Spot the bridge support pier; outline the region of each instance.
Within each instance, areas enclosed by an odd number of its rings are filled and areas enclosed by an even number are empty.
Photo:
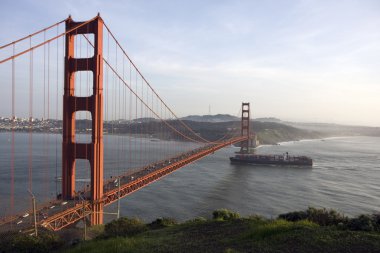
[[[103,204],[102,200],[103,196],[103,57],[102,53],[103,43],[103,21],[98,15],[96,18],[81,27],[66,34],[65,65],[64,87],[63,108],[63,132],[62,155],[62,198],[67,200],[75,198],[75,159],[85,159],[89,160],[91,169],[91,199],[93,213],[91,215],[91,225],[103,223]],[[78,111],[90,111],[92,119],[92,143],[75,143],[75,113]],[[79,97],[75,96],[75,72],[79,71],[92,71],[93,77],[93,94],[88,97]],[[93,57],[87,58],[75,58],[75,36],[81,36],[85,34],[94,34],[94,53]],[[74,22],[70,17],[66,22],[66,32],[85,22]]]

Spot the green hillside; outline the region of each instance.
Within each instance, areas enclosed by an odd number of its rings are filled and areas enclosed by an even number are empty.
[[[333,210],[309,208],[307,210],[283,214],[275,219],[268,219],[257,215],[241,218],[237,213],[224,209],[214,210],[212,219],[198,218],[181,223],[169,218],[160,218],[147,224],[136,218],[129,218],[123,217],[105,225],[90,227],[87,233],[87,241],[82,241],[83,229],[79,228],[69,228],[57,233],[40,229],[39,237],[32,236],[16,232],[3,233],[0,237],[0,252],[67,252],[71,253],[88,252],[96,253],[121,252],[220,252],[295,253],[321,253],[369,253],[380,252],[380,214],[368,215],[362,215],[355,217],[347,217]]]

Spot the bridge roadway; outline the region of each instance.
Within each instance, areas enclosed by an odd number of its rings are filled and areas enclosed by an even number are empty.
[[[247,139],[246,135],[230,139],[221,143],[212,144],[186,152],[172,158],[154,163],[108,180],[104,184],[104,196],[101,202],[106,206],[146,186],[175,171],[220,149],[229,145],[240,142]],[[57,231],[65,227],[75,223],[92,213],[92,204],[89,198],[89,190],[86,190],[77,192],[77,197],[72,200],[65,201],[63,200],[55,200],[46,204],[42,205],[37,208],[37,224],[51,230]],[[29,233],[33,233],[33,215],[30,210],[23,215],[18,215],[0,223],[0,231],[13,230],[23,231]],[[28,217],[23,217],[27,213]],[[120,179],[120,187],[118,184]]]

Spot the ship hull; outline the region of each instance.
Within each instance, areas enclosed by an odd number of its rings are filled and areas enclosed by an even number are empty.
[[[262,165],[288,165],[307,166],[313,166],[313,160],[307,157],[293,157],[285,159],[281,156],[236,156],[234,157],[230,157],[230,160],[232,164],[241,164]]]

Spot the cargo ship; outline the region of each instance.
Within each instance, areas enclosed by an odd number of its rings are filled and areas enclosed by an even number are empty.
[[[237,164],[270,165],[291,165],[308,166],[312,166],[313,162],[311,158],[304,156],[291,156],[287,153],[283,154],[285,155],[270,155],[248,154],[237,154],[233,157],[229,157],[232,164]]]

